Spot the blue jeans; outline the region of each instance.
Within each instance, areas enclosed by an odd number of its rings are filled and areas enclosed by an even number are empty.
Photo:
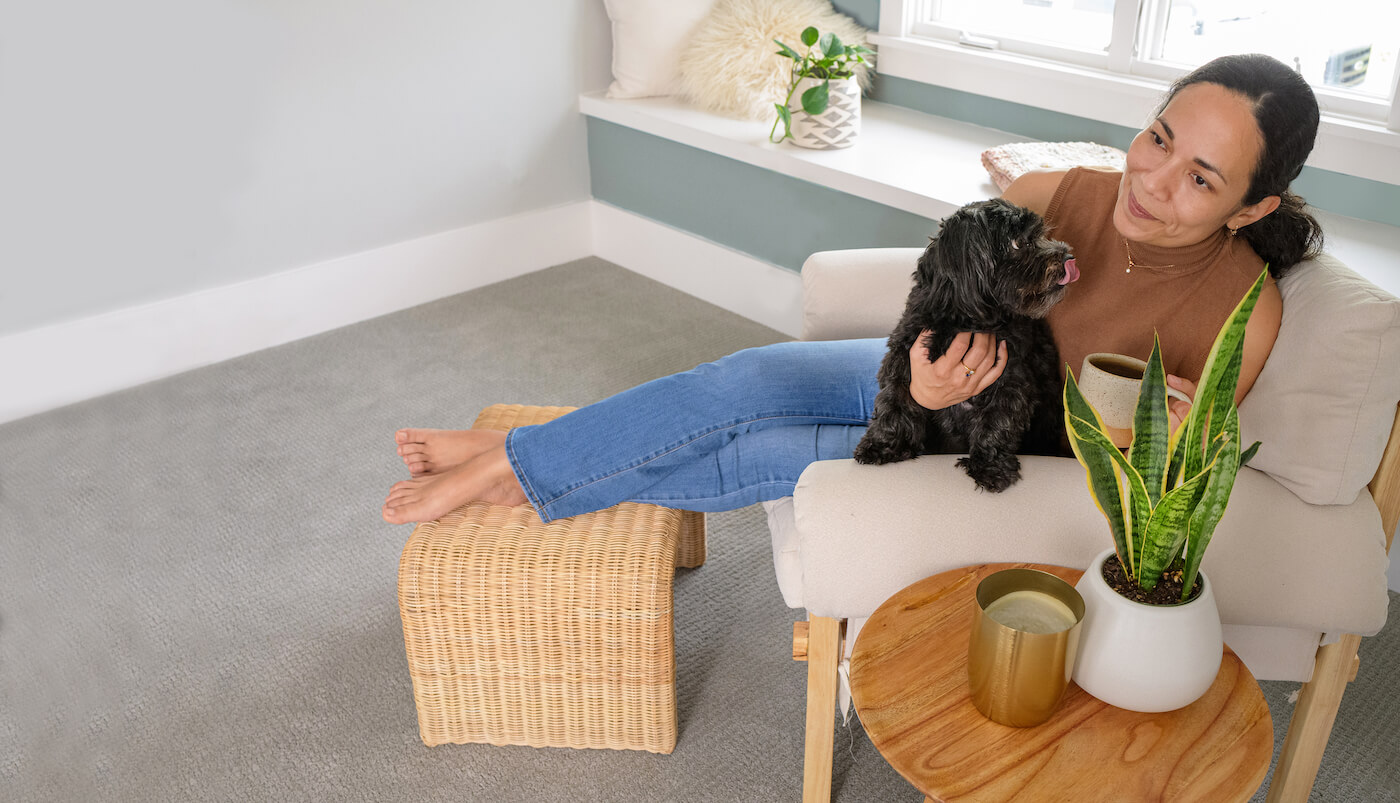
[[[782,343],[741,351],[692,370],[648,382],[544,424],[514,428],[506,438],[506,450],[519,483],[544,521],[595,511],[627,500],[706,512],[728,510],[791,494],[803,469],[816,460],[850,458],[868,423],[878,388],[877,371],[886,349],[885,339]]]

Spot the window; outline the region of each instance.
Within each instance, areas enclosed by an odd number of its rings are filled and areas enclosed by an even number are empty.
[[[1214,57],[1230,53],[1263,52],[1294,66],[1329,101],[1328,110],[1363,118],[1386,120],[1394,91],[1397,55],[1400,51],[1400,3],[1388,0],[1206,0],[1037,0],[923,0],[909,33],[962,45],[1023,54],[1104,69],[1119,65],[1120,72],[1168,80]],[[1121,35],[1114,38],[1115,13],[1120,14]]]
[[[1400,185],[1400,112],[1397,101],[1397,64],[1400,60],[1400,2],[1393,0],[997,0],[881,0],[877,68],[882,73],[1140,129],[1168,82],[1218,55],[1261,51],[1295,67],[1313,86],[1325,116],[1313,165]]]

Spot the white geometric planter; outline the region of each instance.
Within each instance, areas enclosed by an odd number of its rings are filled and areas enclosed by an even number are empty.
[[[823,79],[807,77],[800,80],[789,101],[789,110],[792,118],[791,131],[794,143],[800,146],[815,149],[840,149],[852,146],[860,131],[861,94],[858,81],[853,78],[831,79],[829,87],[829,101],[827,109],[821,115],[810,115],[802,109],[801,98],[806,90],[821,83]]]
[[[1110,588],[1101,575],[1103,562],[1116,554],[1112,548],[1098,555],[1076,586],[1084,601],[1085,611],[1073,680],[1087,693],[1113,706],[1140,712],[1160,712],[1178,709],[1197,700],[1209,689],[1218,674],[1223,652],[1222,630],[1211,583],[1201,572],[1203,590],[1194,600],[1179,606],[1151,606],[1128,600]]]

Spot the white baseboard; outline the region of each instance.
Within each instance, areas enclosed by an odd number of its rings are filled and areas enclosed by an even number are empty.
[[[801,328],[801,279],[796,273],[648,219],[596,201],[580,202],[474,225],[259,278],[68,322],[0,337],[0,373],[6,391],[0,395],[0,424],[309,336],[590,255],[597,256],[795,337]]]
[[[794,337],[800,336],[801,327],[801,279],[799,274],[688,233],[594,200],[593,205],[593,233],[594,255]]]
[[[592,254],[592,201],[583,201],[465,227],[251,280],[74,321],[0,337],[0,372],[5,390],[0,395],[0,423],[19,418],[396,311]]]

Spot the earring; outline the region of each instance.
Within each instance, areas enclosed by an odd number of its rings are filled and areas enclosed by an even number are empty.
[[[1229,230],[1229,237],[1233,237],[1237,236],[1238,232],[1238,228],[1231,227],[1227,230]]]

